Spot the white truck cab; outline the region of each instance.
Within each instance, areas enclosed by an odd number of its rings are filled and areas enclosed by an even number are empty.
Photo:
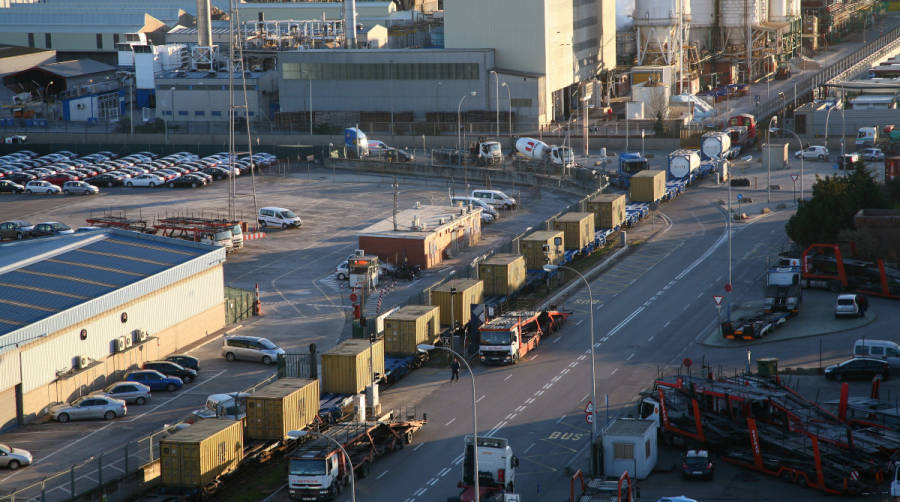
[[[516,472],[520,460],[514,455],[507,439],[502,438],[478,436],[477,440],[478,470],[480,474],[479,483],[482,490],[486,489],[490,492],[497,492],[514,495],[517,484],[516,479]],[[473,466],[473,447],[474,443],[472,435],[466,435],[465,440],[465,447],[463,467],[463,478],[462,485],[468,487],[474,487]],[[519,500],[515,498],[511,500]]]
[[[231,252],[234,248],[233,235],[231,229],[226,229],[218,231],[206,233],[201,237],[200,242],[204,244],[223,247],[226,249],[226,252]]]

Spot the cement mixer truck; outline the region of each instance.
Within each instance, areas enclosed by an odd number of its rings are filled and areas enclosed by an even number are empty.
[[[539,162],[548,162],[566,168],[570,168],[575,166],[574,155],[572,148],[563,146],[551,146],[538,139],[524,137],[518,139],[515,145],[519,156],[531,160]]]

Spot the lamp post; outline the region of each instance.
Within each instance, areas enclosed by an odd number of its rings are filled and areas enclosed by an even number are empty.
[[[512,113],[511,104],[511,95],[509,87],[506,82],[502,82],[500,86],[506,89],[508,97],[508,119],[509,123],[508,134],[512,137],[512,118],[511,111]]]
[[[316,434],[318,437],[323,438],[338,446],[338,447],[346,458],[348,463],[350,476],[351,496],[351,501],[356,502],[355,491],[355,476],[351,458],[348,453],[340,443],[334,439],[324,434],[319,434],[305,430],[292,430],[287,433],[287,436],[291,439],[297,439],[312,434]]]
[[[825,132],[825,137],[824,142],[826,149],[828,145],[828,139],[829,121],[831,112],[836,108],[836,102],[835,105],[830,107],[826,115]]]
[[[768,152],[767,179],[767,203],[771,203],[771,158],[770,135],[773,128],[773,124],[777,124],[777,115],[773,115],[770,119],[767,129],[766,147]],[[802,151],[802,144],[801,149]],[[802,152],[801,155],[802,158]]]
[[[436,349],[447,351],[464,363],[471,376],[472,382],[472,402],[473,424],[473,474],[474,482],[475,502],[480,502],[480,489],[479,478],[478,455],[478,441],[476,388],[475,375],[466,359],[462,357],[459,353],[449,348],[436,346],[428,344],[419,344],[416,349],[420,352],[425,352]]]
[[[467,97],[471,96],[473,97],[477,95],[477,91],[470,91],[470,93],[463,95],[459,102],[458,107],[458,128],[457,126],[458,136],[457,149],[459,152],[461,162],[462,149],[461,142],[461,106],[463,102]]]
[[[49,86],[53,84],[55,82],[51,80],[45,87],[45,91],[43,96],[45,109],[45,114],[44,112],[45,118],[48,114],[49,109],[48,102]]]
[[[593,408],[591,418],[591,473],[596,475],[593,457],[593,448],[597,435],[597,409],[598,403],[596,397],[595,349],[594,334],[594,325],[593,302],[592,292],[588,281],[581,273],[574,269],[569,267],[549,264],[543,266],[544,271],[551,272],[561,268],[575,273],[584,283],[588,291],[589,297],[589,319],[590,341],[591,367],[591,396]]]
[[[801,153],[800,160],[800,199],[803,199],[803,193],[804,189],[803,182],[804,158]],[[801,140],[799,136],[792,130],[782,128],[776,129],[784,132],[788,132],[794,136],[797,140],[801,150],[803,149],[803,145]]]
[[[499,138],[500,132],[499,119],[500,115],[499,100],[499,90],[500,86],[499,77],[498,73],[494,69],[489,72],[494,75],[495,79],[495,86],[496,90],[495,95],[496,123],[496,134]]]

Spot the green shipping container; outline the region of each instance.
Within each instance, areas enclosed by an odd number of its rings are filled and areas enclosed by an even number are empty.
[[[626,199],[624,194],[600,194],[590,199],[587,203],[588,209],[595,214],[595,229],[613,229],[620,225],[624,222],[626,211],[625,212]]]
[[[373,366],[376,381],[385,373],[384,352],[384,339],[379,339],[373,343],[366,339],[349,339],[322,354],[322,393],[356,394],[362,391],[371,383]]]
[[[520,251],[524,257],[527,270],[540,270],[546,264],[557,264],[564,253],[564,232],[559,230],[551,231],[537,231],[521,238],[519,242],[519,247]],[[544,246],[550,251],[545,254]],[[554,244],[558,238],[559,245]]]
[[[177,487],[203,487],[219,476],[235,470],[242,459],[243,451],[243,424],[239,421],[214,418],[202,420],[160,441],[160,457],[161,481],[164,486]]]
[[[594,214],[586,212],[571,212],[561,215],[553,224],[555,229],[564,231],[564,246],[566,250],[578,250],[582,249],[590,243],[594,238]]]
[[[468,323],[471,317],[470,305],[481,303],[483,299],[484,287],[483,281],[476,279],[453,279],[432,289],[430,295],[430,303],[440,307],[440,325],[445,326],[451,326],[451,311],[453,321],[464,325]],[[451,296],[451,289],[456,290]]]
[[[660,200],[665,194],[666,189],[665,180],[666,172],[662,170],[643,170],[633,175],[630,179],[630,200],[634,202],[654,202]]]
[[[440,320],[440,307],[429,305],[407,305],[392,313],[384,319],[384,332],[385,350],[387,354],[406,355],[414,355],[418,353],[417,346],[422,343],[433,344],[439,336]]]
[[[481,262],[478,267],[479,278],[484,282],[484,294],[490,296],[507,296],[516,292],[525,284],[526,274],[525,258],[521,255],[515,254],[496,254]]]
[[[317,416],[319,405],[319,380],[295,378],[284,378],[263,386],[247,398],[247,437],[251,439],[272,440],[283,440],[289,431],[303,429],[313,423]]]

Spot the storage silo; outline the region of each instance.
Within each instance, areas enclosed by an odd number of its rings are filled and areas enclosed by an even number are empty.
[[[663,65],[678,64],[678,53],[680,46],[679,24],[683,8],[684,27],[686,40],[691,19],[690,0],[636,0],[635,8],[633,16],[636,38],[638,58],[638,65]]]

